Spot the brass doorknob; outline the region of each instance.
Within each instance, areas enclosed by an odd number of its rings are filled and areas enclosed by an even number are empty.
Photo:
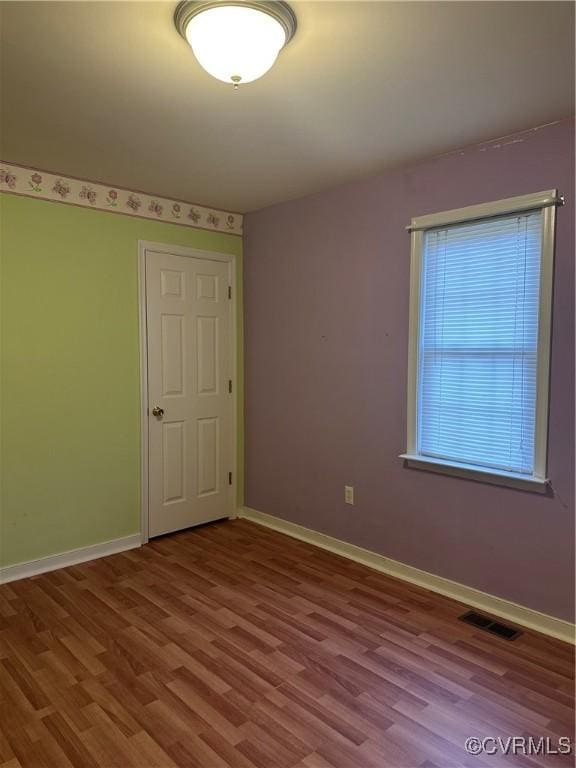
[[[156,406],[152,409],[152,413],[155,417],[159,418],[163,417],[164,413],[164,409],[158,406]]]

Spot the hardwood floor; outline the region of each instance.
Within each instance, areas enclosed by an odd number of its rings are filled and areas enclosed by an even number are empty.
[[[553,746],[561,735],[573,737],[573,648],[528,631],[512,643],[487,635],[456,620],[464,606],[243,520],[211,525],[156,540],[139,549],[0,587],[0,724],[0,767],[5,768],[185,767],[204,768],[447,768],[451,766],[573,766],[571,756],[469,756],[463,747],[467,737],[549,737]]]

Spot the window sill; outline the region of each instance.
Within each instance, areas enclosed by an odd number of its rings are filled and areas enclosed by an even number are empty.
[[[547,492],[548,480],[544,478],[522,476],[497,470],[489,469],[451,462],[424,456],[408,454],[401,454],[400,458],[404,459],[408,467],[439,473],[491,484],[499,485],[542,494]]]

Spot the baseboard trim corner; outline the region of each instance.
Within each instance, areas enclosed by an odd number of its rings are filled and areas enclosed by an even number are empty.
[[[419,569],[308,528],[273,516],[248,507],[238,508],[237,516],[253,522],[347,558],[383,573],[440,594],[469,606],[477,608],[516,624],[571,644],[576,643],[576,626],[568,622],[451,580]]]
[[[140,547],[142,543],[142,535],[139,533],[97,544],[75,549],[49,556],[0,568],[0,584],[27,578],[51,571],[67,567],[121,552]]]

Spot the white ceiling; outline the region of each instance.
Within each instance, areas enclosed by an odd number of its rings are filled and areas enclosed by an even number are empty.
[[[244,212],[381,171],[386,168],[568,116],[574,112],[574,4],[570,2],[317,2],[293,2],[299,25],[295,38],[281,53],[275,67],[263,78],[236,91],[205,74],[172,23],[175,2],[1,2],[2,90],[2,159],[199,203]]]

